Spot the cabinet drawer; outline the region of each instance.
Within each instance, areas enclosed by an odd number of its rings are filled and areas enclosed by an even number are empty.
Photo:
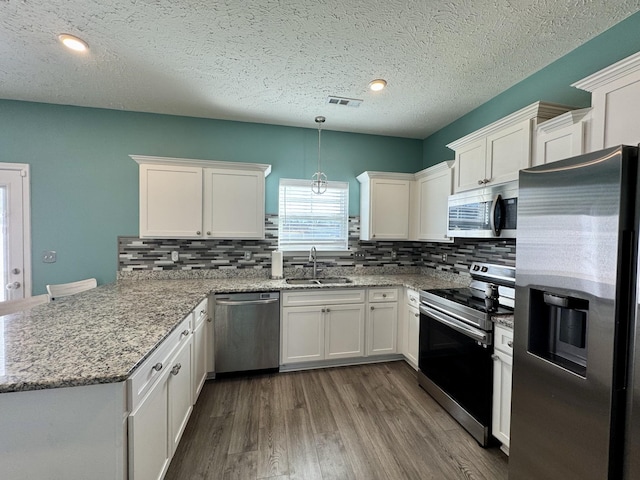
[[[284,307],[295,306],[324,305],[358,303],[364,303],[365,299],[365,291],[362,289],[334,289],[330,290],[314,290],[292,291],[283,292],[282,297],[282,304]]]
[[[209,314],[208,311],[208,298],[203,299],[193,311],[193,317],[194,323],[192,327],[194,330],[198,326],[203,322],[208,319]]]
[[[398,288],[372,288],[368,290],[368,302],[392,302],[398,300]]]
[[[169,368],[169,364],[172,356],[183,343],[187,342],[191,333],[190,325],[192,314],[189,314],[180,324],[151,354],[136,370],[134,374],[127,379],[128,387],[128,401],[130,411],[134,411],[141,400],[154,384],[161,376],[165,368]]]
[[[504,353],[510,356],[514,355],[513,354],[513,349],[512,345],[513,337],[513,330],[498,324],[495,324],[494,327],[495,344],[495,349]]]
[[[409,305],[418,308],[419,306],[419,296],[418,292],[412,289],[406,288],[405,289],[405,302]]]

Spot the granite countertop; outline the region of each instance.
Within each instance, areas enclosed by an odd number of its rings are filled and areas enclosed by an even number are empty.
[[[449,287],[455,284],[451,281],[437,277],[420,275],[373,275],[369,276],[352,276],[350,284],[302,285],[289,285],[283,280],[258,279],[138,280],[122,280],[46,304],[37,306],[28,311],[0,317],[0,393],[14,392],[125,381],[173,329],[211,292],[235,292],[388,286],[405,286],[418,290]]]

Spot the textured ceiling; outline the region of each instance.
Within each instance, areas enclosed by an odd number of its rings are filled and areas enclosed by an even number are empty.
[[[255,122],[316,128],[314,116],[326,115],[325,129],[406,137],[422,139],[629,16],[639,8],[637,0],[234,0],[215,1],[207,0],[0,0],[0,98]],[[81,55],[65,50],[57,41],[58,33],[73,33],[89,43],[90,53]],[[328,94],[365,100],[359,108],[326,104]],[[368,92],[367,83],[378,77],[387,79],[389,87],[380,93]]]

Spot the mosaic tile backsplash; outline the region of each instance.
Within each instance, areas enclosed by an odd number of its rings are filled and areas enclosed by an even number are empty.
[[[270,276],[272,251],[277,249],[278,215],[267,215],[265,222],[265,240],[255,240],[140,239],[136,237],[118,237],[118,277],[124,278],[135,272],[183,271],[184,273],[205,270],[213,276]],[[360,217],[350,217],[349,228],[349,246],[351,251],[340,254],[330,254],[320,253],[318,257],[318,268],[327,269],[339,268],[343,270],[353,269],[352,274],[374,274],[383,268],[387,274],[396,269],[400,273],[411,273],[425,268],[453,274],[466,274],[472,261],[482,261],[515,267],[515,239],[495,240],[456,239],[455,243],[447,244],[399,241],[365,242],[359,240]],[[285,276],[300,276],[313,266],[308,260],[308,254],[300,255],[285,255],[283,262]],[[175,263],[171,259],[171,251],[179,251],[179,260]],[[365,253],[360,259],[353,256],[356,251]]]

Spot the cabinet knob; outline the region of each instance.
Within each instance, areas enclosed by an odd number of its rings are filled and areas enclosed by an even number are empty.
[[[388,295],[383,293],[382,296],[384,298],[388,297],[386,296]]]
[[[211,236],[211,232],[209,231],[208,231],[205,233],[209,236]]]
[[[483,185],[485,183],[484,180],[478,180],[478,185]]]
[[[17,289],[20,288],[21,284],[22,283],[15,281],[17,282],[13,282],[6,285],[6,289],[9,290]]]
[[[491,356],[492,360],[496,361],[500,359],[499,358],[497,355],[493,354]]]
[[[201,231],[197,231],[196,234],[197,235],[201,235]]]
[[[162,370],[163,366],[163,365],[161,362],[157,362],[152,368],[153,370],[158,371]]]
[[[183,336],[188,336],[190,332],[188,329],[186,329],[180,334]]]
[[[483,181],[484,184],[486,184],[490,182],[490,179],[486,179],[486,177]]]
[[[420,316],[419,313],[414,313],[415,318],[416,317],[419,317]]]
[[[181,364],[179,363],[172,368],[171,373],[174,376],[178,374],[181,368]]]
[[[329,307],[328,309],[327,307],[326,312],[329,313],[330,311]]]
[[[374,310],[374,306],[371,306],[370,309],[371,310],[373,311]]]
[[[508,347],[512,348],[513,346],[513,341],[509,340],[507,343]]]

